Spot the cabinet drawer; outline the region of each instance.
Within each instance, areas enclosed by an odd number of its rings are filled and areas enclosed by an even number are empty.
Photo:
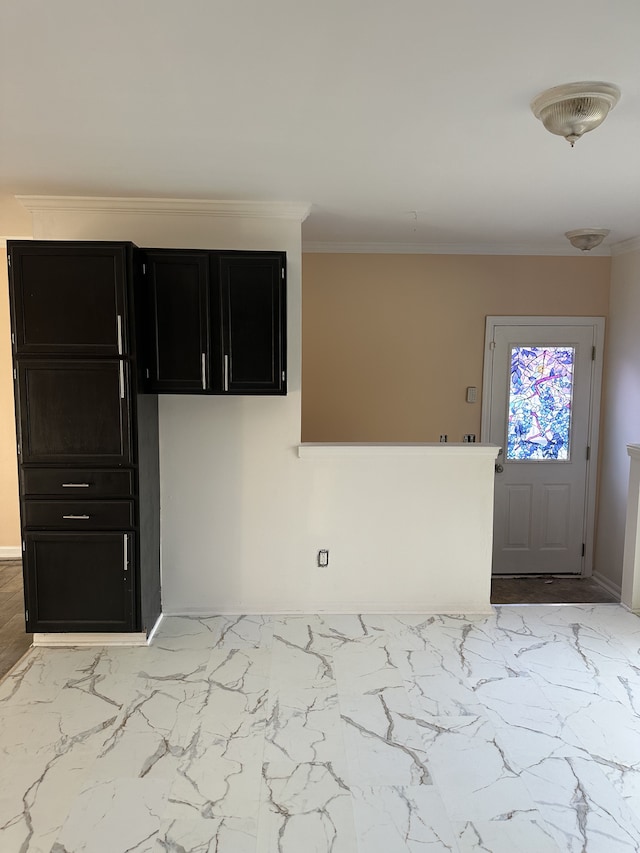
[[[62,496],[66,498],[125,497],[133,496],[134,492],[133,471],[129,469],[111,470],[104,470],[69,468],[23,468],[21,472],[23,496]]]
[[[24,526],[28,528],[50,528],[76,530],[127,529],[134,526],[134,505],[132,501],[52,501],[26,500],[23,505],[23,516]]]

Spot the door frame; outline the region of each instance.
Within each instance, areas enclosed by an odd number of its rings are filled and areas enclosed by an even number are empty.
[[[587,466],[585,508],[583,526],[585,550],[581,576],[590,577],[593,572],[593,563],[595,532],[596,494],[599,457],[599,429],[601,412],[602,383],[604,355],[605,317],[567,316],[505,316],[494,315],[486,317],[481,420],[481,441],[489,441],[491,422],[491,413],[494,337],[496,326],[587,326],[593,329],[595,354],[592,364],[588,438],[590,452]]]

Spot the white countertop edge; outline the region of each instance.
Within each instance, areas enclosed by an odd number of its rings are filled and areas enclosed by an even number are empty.
[[[628,444],[627,447],[628,454],[632,459],[640,460],[640,444]]]
[[[400,457],[417,456],[468,455],[479,456],[485,456],[492,459],[496,458],[500,449],[498,445],[483,443],[303,443],[298,446],[298,458],[357,457],[379,457],[396,456]]]

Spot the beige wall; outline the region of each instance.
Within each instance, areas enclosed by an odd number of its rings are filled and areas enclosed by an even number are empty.
[[[461,441],[465,432],[480,435],[481,393],[486,315],[570,315],[607,316],[611,260],[605,257],[572,257],[350,254],[303,254],[303,370],[302,441],[436,441],[445,432],[450,442]],[[466,386],[478,386],[478,403],[465,402]]]
[[[19,548],[20,534],[15,429],[10,332],[6,250],[3,247],[0,251],[0,558],[3,548]]]
[[[20,549],[19,511],[12,371],[6,253],[3,240],[8,237],[30,237],[32,232],[31,215],[13,196],[0,195],[0,233],[3,241],[0,250],[0,558],[13,555],[12,551]]]

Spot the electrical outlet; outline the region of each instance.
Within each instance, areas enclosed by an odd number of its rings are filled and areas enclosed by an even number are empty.
[[[318,551],[317,558],[317,566],[323,568],[328,566],[329,560],[329,549],[322,549]]]
[[[446,443],[448,440],[448,436],[445,434],[441,434],[440,437],[440,443]]]
[[[476,441],[476,435],[474,434],[465,434],[463,437],[463,442],[466,443],[475,443]]]

